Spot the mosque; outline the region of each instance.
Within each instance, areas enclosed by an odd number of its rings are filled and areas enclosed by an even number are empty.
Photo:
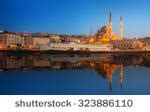
[[[115,40],[122,40],[123,36],[123,28],[122,17],[120,17],[120,37],[119,37],[115,34],[114,34],[112,26],[112,18],[111,11],[109,17],[109,22],[108,26],[103,26],[102,28],[98,30],[96,34],[92,36],[89,40],[89,43],[92,43],[90,44],[95,43],[108,44]]]

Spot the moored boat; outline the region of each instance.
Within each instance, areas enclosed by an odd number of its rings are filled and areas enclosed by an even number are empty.
[[[113,48],[111,44],[84,44],[70,43],[52,43],[48,45],[42,45],[44,44],[39,45],[40,52],[41,51],[50,51],[48,50],[53,51],[76,51],[74,52],[79,51],[83,51],[94,52],[107,51],[111,51],[112,47]]]

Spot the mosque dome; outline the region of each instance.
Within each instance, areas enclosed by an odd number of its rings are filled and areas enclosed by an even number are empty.
[[[97,36],[101,36],[105,34],[109,34],[113,32],[112,31],[111,27],[107,26],[103,26],[102,28],[98,30],[97,35]]]

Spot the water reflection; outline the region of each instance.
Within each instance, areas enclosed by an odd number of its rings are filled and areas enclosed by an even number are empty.
[[[96,71],[97,74],[101,76],[105,79],[108,79],[109,88],[110,92],[112,90],[113,76],[117,70],[119,70],[120,80],[120,88],[123,88],[123,79],[124,73],[123,71],[124,67],[133,66],[139,66],[150,67],[150,58],[149,54],[132,54],[128,55],[124,54],[82,54],[54,54],[56,55],[48,54],[28,54],[24,55],[18,54],[12,54],[4,53],[6,54],[1,53],[0,56],[0,71],[4,71],[2,72],[13,70],[25,71],[38,70],[51,70],[49,71],[63,70],[70,69],[68,70],[75,69],[81,69],[79,70],[85,69],[92,70]]]

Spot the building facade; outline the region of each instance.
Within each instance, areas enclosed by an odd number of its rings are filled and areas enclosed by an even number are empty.
[[[20,47],[24,46],[24,38],[18,35],[10,33],[3,33],[5,34],[0,34],[0,43],[1,47],[5,48],[9,47],[9,48],[13,47],[17,48],[15,47],[22,46]]]
[[[143,47],[143,43],[141,41],[133,39],[125,39],[123,40],[117,40],[112,42],[113,44],[113,48],[116,48],[124,50],[131,49],[142,49]]]
[[[25,40],[25,46],[29,48],[37,48],[38,46],[38,45],[42,44],[46,45],[50,43],[50,38],[48,37],[26,37]]]
[[[5,47],[5,39],[3,38],[5,38],[4,34],[0,34],[0,49],[4,49]]]
[[[146,38],[142,38],[138,39],[142,42],[143,42],[144,46],[143,49],[146,50],[150,50],[150,37],[144,37]]]

